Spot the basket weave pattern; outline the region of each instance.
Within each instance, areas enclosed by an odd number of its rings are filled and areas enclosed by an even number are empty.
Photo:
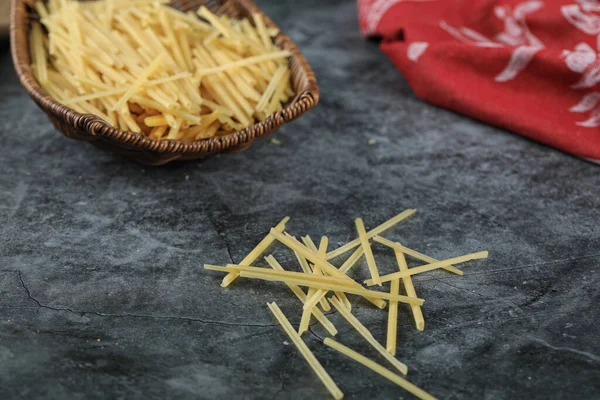
[[[10,35],[12,59],[19,79],[30,96],[47,115],[54,126],[67,137],[89,142],[102,149],[118,153],[142,163],[152,165],[160,165],[175,160],[185,160],[198,159],[220,152],[236,152],[244,150],[256,139],[271,134],[284,124],[298,117],[317,104],[319,100],[319,91],[314,73],[294,43],[282,32],[274,39],[277,46],[293,53],[289,60],[293,87],[297,94],[282,110],[271,115],[262,121],[237,132],[205,139],[187,142],[178,140],[161,140],[151,139],[140,133],[125,131],[115,128],[94,115],[79,113],[55,101],[39,84],[35,78],[30,67],[28,35],[31,18],[38,18],[31,6],[31,0],[12,0]],[[182,11],[194,10],[203,5],[217,14],[223,14],[237,18],[249,17],[254,13],[262,14],[267,26],[279,28],[250,0],[173,0],[170,5]]]

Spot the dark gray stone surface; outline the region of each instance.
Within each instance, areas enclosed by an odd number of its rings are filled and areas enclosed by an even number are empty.
[[[438,397],[449,399],[591,399],[600,397],[600,225],[600,170],[597,166],[483,124],[422,103],[376,46],[366,42],[357,34],[355,1],[263,1],[259,3],[298,43],[317,73],[323,94],[321,105],[277,134],[280,146],[264,140],[242,154],[217,156],[206,161],[147,168],[60,136],[19,86],[7,52],[1,53],[0,152],[0,399],[56,399],[103,398],[144,399],[277,398],[282,399],[327,398],[328,394],[284,335],[265,306],[275,299],[294,324],[300,320],[300,305],[282,284],[239,280],[227,290],[218,286],[222,275],[203,271],[202,264],[239,261],[283,215],[291,215],[290,233],[329,236],[334,247],[354,237],[353,219],[361,215],[371,228],[409,206],[420,209],[415,216],[385,235],[441,259],[489,248],[490,259],[464,265],[464,278],[437,271],[415,278],[416,291],[425,299],[426,331],[415,331],[407,307],[400,307],[398,356],[410,366],[409,379]],[[406,392],[319,344],[324,332],[316,324],[306,340],[349,399],[410,397]],[[386,314],[359,300],[354,309],[380,342],[385,340]],[[377,354],[336,315],[332,315],[341,342],[379,360]],[[394,271],[392,253],[377,245],[376,252],[382,271]],[[273,248],[285,265],[296,266],[283,248]],[[367,277],[366,265],[358,265],[355,276]]]

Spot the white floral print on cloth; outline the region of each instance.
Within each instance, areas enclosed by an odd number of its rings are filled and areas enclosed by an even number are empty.
[[[569,22],[577,27],[577,28],[590,35],[596,35],[600,34],[600,15],[594,14],[600,11],[600,3],[596,0],[578,0],[578,4],[572,4],[561,7],[561,11],[563,15]]]
[[[600,107],[598,107],[600,103],[600,93],[596,92],[592,92],[584,96],[582,100],[576,105],[570,108],[570,112],[581,113],[585,113],[590,112],[590,116],[588,120],[583,121],[575,123],[578,125],[591,128],[600,126]]]
[[[440,21],[440,27],[446,31],[459,41],[481,47],[499,47],[508,46],[515,47],[512,53],[511,58],[506,68],[495,77],[496,82],[505,82],[514,79],[529,63],[537,52],[545,47],[543,44],[530,30],[527,25],[526,19],[527,15],[536,11],[543,7],[543,1],[528,1],[518,5],[511,10],[509,6],[498,6],[494,8],[495,16],[504,21],[504,31],[497,34],[493,40],[473,30],[466,27],[454,28],[444,21]]]
[[[596,0],[579,0],[577,4],[568,5],[561,7],[562,14],[569,22],[587,35],[596,36],[596,45],[597,49],[593,49],[587,42],[578,43],[573,50],[564,50],[563,54],[567,67],[572,71],[582,75],[580,80],[570,87],[574,89],[583,89],[592,88],[600,82],[600,56],[598,52],[600,48],[600,3]],[[569,110],[575,113],[590,113],[588,120],[576,122],[579,126],[594,128],[600,127],[600,94],[595,91],[584,95],[581,101]]]
[[[364,35],[381,37],[380,47],[402,73],[417,95],[425,101],[522,134],[528,137],[588,159],[600,160],[600,0],[358,0],[360,26]]]
[[[359,11],[361,15],[365,15],[367,17],[360,22],[362,31],[368,35],[372,34],[375,30],[381,19],[390,8],[395,5],[402,2],[430,2],[436,0],[359,0]]]
[[[421,57],[428,47],[430,43],[424,42],[413,42],[408,46],[407,51],[407,57],[412,61],[417,62],[420,57]]]
[[[581,42],[575,46],[575,50],[564,50],[562,54],[565,59],[567,67],[572,71],[582,74],[581,79],[570,87],[576,89],[585,88],[590,88],[596,85],[600,80],[600,61],[598,56],[598,52],[585,42]]]

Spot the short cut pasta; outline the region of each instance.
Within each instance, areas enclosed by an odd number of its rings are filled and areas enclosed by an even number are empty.
[[[164,0],[102,0],[83,2],[68,0],[51,0],[46,3],[39,1],[34,5],[41,22],[33,21],[29,36],[32,72],[42,87],[58,101],[78,112],[95,114],[116,128],[137,132],[154,139],[198,140],[243,129],[282,109],[284,104],[294,95],[288,62],[291,52],[276,47],[272,40],[279,32],[275,29],[267,28],[260,14],[253,15],[251,19],[236,20],[223,15],[217,16],[204,6],[195,13],[184,13],[168,6]]]

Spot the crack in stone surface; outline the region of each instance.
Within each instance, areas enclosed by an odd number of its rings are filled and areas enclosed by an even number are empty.
[[[547,342],[542,339],[537,338],[533,338],[532,340],[539,343],[545,347],[557,351],[562,351],[574,353],[585,357],[595,362],[600,362],[600,356],[595,355],[595,354],[576,349],[570,348],[571,347],[554,346]]]
[[[527,264],[519,266],[500,269],[488,270],[482,270],[470,272],[465,272],[465,275],[471,276],[478,275],[485,275],[510,271],[521,269],[526,269],[535,267],[539,267],[552,264],[572,262],[581,260],[589,258],[596,258],[600,256],[600,253],[595,253],[586,255],[562,259],[547,261],[536,263]],[[435,278],[432,278],[419,280],[422,281],[426,281]],[[450,275],[449,277],[441,278],[439,279],[445,279],[452,278]]]
[[[17,270],[3,270],[17,273],[21,285],[26,292],[28,298],[38,306],[38,309],[42,308],[60,312],[60,311],[72,313],[78,315],[90,314],[102,317],[129,318],[155,319],[160,320],[168,319],[192,322],[197,322],[205,324],[210,324],[228,326],[253,327],[273,327],[278,326],[278,324],[238,323],[225,321],[213,320],[199,318],[165,315],[152,315],[125,313],[117,314],[86,310],[79,310],[63,307],[54,307],[43,304],[38,300],[32,296],[30,291],[23,279],[21,272]]]
[[[309,332],[315,337],[322,342],[324,341],[324,338],[323,338],[317,334],[313,331],[312,326],[309,326]]]
[[[215,230],[225,245],[228,255],[232,263],[234,264],[235,262],[233,258],[229,244],[225,237],[225,235],[219,228],[217,224],[210,214],[211,213],[207,213],[207,216],[209,220],[213,226]]]
[[[285,385],[286,381],[285,370],[291,363],[291,361],[296,359],[297,355],[297,353],[293,353],[290,357],[288,357],[287,361],[283,367],[281,369],[279,376],[281,382],[281,386],[280,387],[274,394],[271,399],[271,400],[275,400],[279,395],[285,391]]]
[[[521,307],[512,301],[505,298],[497,298],[489,295],[483,294],[475,290],[462,287],[451,284],[445,281],[435,278],[431,279],[441,283],[442,283],[458,290],[465,291],[469,292],[486,299],[498,301],[499,300],[504,302],[512,306],[516,310],[518,310],[521,314],[525,314]]]

